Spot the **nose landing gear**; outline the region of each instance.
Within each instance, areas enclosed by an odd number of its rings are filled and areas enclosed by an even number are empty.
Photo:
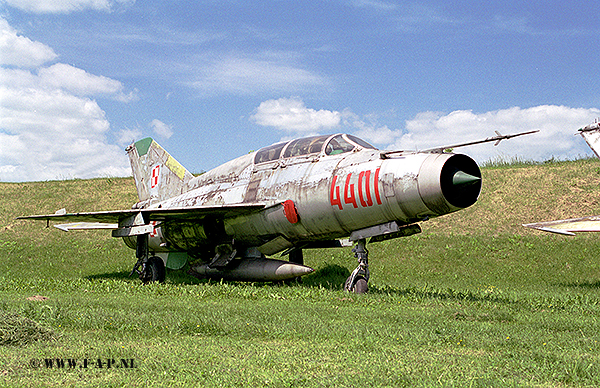
[[[366,239],[360,239],[352,250],[355,256],[358,260],[358,266],[351,274],[346,281],[344,285],[344,289],[349,292],[353,292],[357,294],[365,294],[368,290],[369,271],[368,264],[368,251],[366,248]]]

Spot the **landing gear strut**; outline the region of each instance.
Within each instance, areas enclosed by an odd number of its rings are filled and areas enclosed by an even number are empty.
[[[344,289],[349,292],[353,292],[357,294],[362,294],[367,292],[368,288],[369,273],[368,264],[368,252],[366,248],[366,239],[360,239],[352,250],[358,260],[358,266],[352,273],[345,282]]]

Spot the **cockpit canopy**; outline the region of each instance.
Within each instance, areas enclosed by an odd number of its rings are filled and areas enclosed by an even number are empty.
[[[337,134],[335,135],[324,135],[302,138],[272,145],[261,149],[256,153],[254,162],[256,164],[268,162],[283,158],[289,158],[298,156],[322,153],[326,155],[334,155],[352,151],[357,148],[362,149],[377,149],[361,139],[349,134]]]

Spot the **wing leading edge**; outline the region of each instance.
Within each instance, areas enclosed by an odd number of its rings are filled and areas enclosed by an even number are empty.
[[[574,236],[576,232],[600,232],[600,216],[588,216],[588,217],[542,222],[526,224],[523,224],[523,226],[543,231],[567,235]]]
[[[93,212],[68,213],[61,211],[54,214],[17,217],[17,219],[28,219],[52,221],[73,221],[69,223],[54,226],[64,231],[75,230],[108,229],[117,229],[125,223],[131,225],[139,225],[146,224],[152,221],[161,221],[199,219],[209,216],[215,216],[221,218],[226,218],[249,214],[264,209],[265,205],[261,203],[222,205],[168,208],[134,209]],[[132,222],[127,222],[130,218]]]

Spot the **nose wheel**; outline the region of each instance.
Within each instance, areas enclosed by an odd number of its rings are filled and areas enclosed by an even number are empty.
[[[368,251],[366,248],[366,239],[360,239],[352,250],[355,256],[358,260],[358,266],[351,274],[346,281],[344,285],[344,289],[349,292],[353,292],[357,294],[365,294],[368,290],[369,271],[368,264]]]

